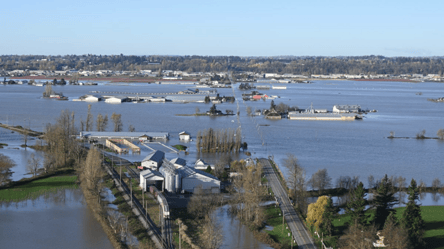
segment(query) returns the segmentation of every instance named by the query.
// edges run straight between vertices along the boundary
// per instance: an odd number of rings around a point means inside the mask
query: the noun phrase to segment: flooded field
[[[34,200],[28,200],[17,202],[0,203],[0,239],[3,248],[67,248],[71,249],[92,248],[112,248],[112,244],[107,237],[102,228],[84,202],[83,195],[80,189],[64,189],[57,192],[44,195]]]

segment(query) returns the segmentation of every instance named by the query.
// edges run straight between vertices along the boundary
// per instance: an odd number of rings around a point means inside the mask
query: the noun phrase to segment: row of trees
[[[259,73],[269,72],[274,73],[313,74],[408,74],[443,74],[444,62],[444,57],[400,57],[368,56],[342,56],[338,57],[310,56],[249,57],[227,56],[155,56],[95,55],[83,55],[48,56],[36,55],[6,55],[0,56],[0,67],[6,70],[65,70],[69,69],[86,70],[103,70],[128,71],[151,70],[155,71],[166,70],[178,70],[192,72],[217,72],[226,71],[229,67],[230,71],[251,71]]]
[[[2,154],[0,154],[0,186],[1,186],[9,182],[13,172],[12,173],[11,168],[15,166],[15,165],[14,161],[9,158],[9,157]]]
[[[198,152],[214,153],[219,152],[238,152],[241,148],[246,149],[246,143],[242,144],[241,131],[238,127],[235,132],[233,129],[215,129],[210,128],[202,131],[200,129],[197,134],[196,141],[196,147]]]
[[[252,164],[237,168],[238,176],[234,178],[231,188],[232,196],[232,203],[230,207],[231,213],[236,214],[239,218],[256,227],[261,227],[265,218],[263,207],[259,205],[267,194],[267,188],[261,184],[262,166],[260,163],[254,164],[253,162]]]
[[[85,121],[82,120],[80,121],[81,131],[92,131],[94,127],[94,118],[91,112],[91,108],[92,108],[91,104],[89,104],[86,119]],[[107,128],[109,120],[108,119],[108,115],[103,116],[102,114],[98,114],[96,120],[96,130],[99,131],[105,131]],[[113,112],[111,116],[111,119],[113,123],[113,131],[115,132],[119,132],[123,130],[123,125],[121,117],[121,114],[117,114]],[[130,124],[129,129],[130,132],[134,132],[135,128],[131,125]]]
[[[379,235],[384,237],[383,243],[391,248],[423,248],[425,244],[423,240],[424,230],[424,222],[421,216],[421,211],[418,202],[419,196],[419,190],[416,181],[412,179],[408,191],[408,202],[400,220],[396,219],[396,210],[392,207],[399,202],[393,190],[392,181],[386,176],[378,182],[373,201],[369,202],[365,197],[366,193],[362,182],[359,182],[356,187],[352,189],[351,197],[346,206],[346,212],[350,217],[348,224],[349,228],[339,240],[339,246],[342,248],[373,248],[372,242],[376,241],[377,230],[380,231]],[[326,196],[321,196],[316,203],[308,205],[307,223],[314,229],[327,235],[332,235],[334,230],[333,219],[337,216],[338,208],[334,207],[331,198]]]

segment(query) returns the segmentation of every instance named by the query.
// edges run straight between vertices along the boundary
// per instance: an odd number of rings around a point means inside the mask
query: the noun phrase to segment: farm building
[[[180,132],[179,135],[179,139],[183,141],[189,141],[190,139],[190,134],[184,131],[182,132]]]
[[[203,159],[198,159],[195,163],[195,164],[194,168],[196,169],[205,171],[209,165],[214,171],[214,165],[207,164]]]
[[[169,139],[169,134],[166,132],[97,132],[89,131],[87,132],[83,131],[85,132],[80,132],[80,138],[84,139],[85,138],[90,139],[88,140],[110,139],[118,139],[139,140],[143,141],[145,140],[158,139],[162,139],[166,140]]]
[[[183,167],[186,166],[186,160],[185,160],[181,158],[175,158],[169,161],[177,168]]]
[[[181,181],[180,176],[178,171],[172,163],[167,160],[164,160],[161,167],[159,168],[159,172],[163,175],[164,179],[164,190],[166,190],[169,192],[174,193],[179,191],[181,187]]]
[[[144,189],[144,191],[147,191],[148,190],[148,186],[153,185],[157,187],[155,188],[162,189],[162,184],[164,180],[164,178],[161,173],[155,170],[147,169],[145,170],[140,172],[140,187]]]
[[[108,98],[105,101],[105,103],[118,104],[122,103],[123,102],[128,102],[130,99],[128,97],[124,96],[112,96]]]
[[[85,95],[85,96],[83,100],[83,101],[90,102],[97,102],[102,100],[102,97],[98,95]]]
[[[149,155],[142,160],[141,165],[143,168],[147,168],[155,170],[159,170],[159,168],[162,164],[164,160],[163,160],[165,157],[165,153],[161,151],[156,150],[156,151],[151,152]]]
[[[358,105],[334,105],[333,108],[333,113],[357,113],[361,111],[361,107]]]
[[[220,193],[220,180],[215,177],[215,176],[193,168],[185,166],[181,168],[177,169],[182,179],[182,187],[181,185],[183,191],[190,192],[194,193],[195,190],[200,188],[206,192],[216,193]]]

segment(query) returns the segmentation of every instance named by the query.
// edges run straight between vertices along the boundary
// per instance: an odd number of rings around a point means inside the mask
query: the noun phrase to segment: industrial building
[[[141,163],[142,168],[146,168],[158,171],[161,165],[162,165],[165,158],[165,153],[161,151],[156,150],[152,152],[149,155],[143,159]]]
[[[148,186],[152,185],[159,189],[162,189],[162,187],[164,179],[163,175],[159,172],[155,170],[147,169],[145,170],[140,172],[140,187],[143,188],[144,191],[147,191],[148,187]]]

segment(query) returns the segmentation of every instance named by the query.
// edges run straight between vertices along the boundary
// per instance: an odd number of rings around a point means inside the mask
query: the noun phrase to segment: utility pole
[[[131,175],[129,178],[130,182],[130,186],[131,200],[131,209],[133,206],[133,200],[132,195],[133,197],[132,192],[132,180]]]

